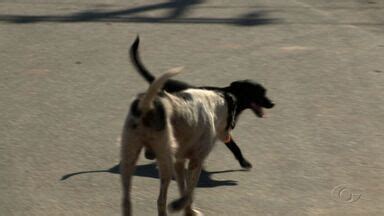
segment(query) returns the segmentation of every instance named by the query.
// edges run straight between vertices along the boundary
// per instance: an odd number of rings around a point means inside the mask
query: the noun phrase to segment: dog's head
[[[238,81],[232,82],[228,88],[229,92],[230,92],[236,96],[238,109],[241,111],[245,109],[250,108],[259,118],[264,116],[263,108],[269,109],[274,107],[274,103],[266,96],[266,89],[260,84],[251,80],[242,80]]]

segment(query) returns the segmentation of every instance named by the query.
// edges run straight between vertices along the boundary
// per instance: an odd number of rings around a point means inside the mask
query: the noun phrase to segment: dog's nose
[[[276,105],[272,102],[269,103],[271,104],[267,105],[269,106],[265,108],[269,108],[269,109],[274,107]]]

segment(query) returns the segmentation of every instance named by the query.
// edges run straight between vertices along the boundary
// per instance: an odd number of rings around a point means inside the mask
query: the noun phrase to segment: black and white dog
[[[266,96],[266,90],[262,85],[250,80],[243,80],[232,82],[230,86],[221,88],[215,87],[197,87],[181,81],[170,79],[164,83],[163,90],[164,90],[170,93],[179,92],[188,89],[204,89],[219,92],[224,94],[226,99],[230,104],[227,123],[227,128],[231,130],[234,129],[239,114],[246,109],[251,109],[260,119],[264,114],[262,108],[271,108],[275,105]],[[146,69],[141,60],[138,51],[139,43],[140,41],[138,36],[132,45],[131,44],[130,53],[131,60],[139,73],[151,84],[156,78]],[[224,142],[225,144],[231,151],[239,162],[241,167],[249,169],[252,167],[251,163],[245,159],[240,149],[237,145],[232,136],[229,135]],[[155,159],[155,154],[150,148],[146,148],[145,155],[147,159]]]

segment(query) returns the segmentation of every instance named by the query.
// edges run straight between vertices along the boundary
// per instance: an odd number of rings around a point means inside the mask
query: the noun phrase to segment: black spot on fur
[[[130,128],[135,129],[139,126],[135,123],[133,123],[129,125]]]
[[[139,101],[137,98],[131,105],[130,112],[131,112],[133,116],[138,117],[140,117],[142,113],[139,109],[138,107]]]
[[[165,128],[166,120],[166,116],[165,109],[163,105],[159,100],[155,100],[154,103],[154,109],[147,112],[143,117],[143,124],[148,127],[152,128],[158,131],[160,131],[164,129]]]
[[[129,117],[129,114],[126,118],[124,126],[124,129],[134,129],[138,128],[138,119],[135,120]]]
[[[157,96],[161,97],[165,97],[165,93],[162,91],[158,93]]]
[[[176,95],[179,97],[185,100],[186,101],[192,101],[193,100],[193,96],[189,93],[183,92],[179,94]]]

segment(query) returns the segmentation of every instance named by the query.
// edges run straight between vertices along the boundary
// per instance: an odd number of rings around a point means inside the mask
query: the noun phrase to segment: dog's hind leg
[[[167,200],[167,193],[169,185],[173,175],[173,156],[171,148],[171,143],[173,140],[171,133],[166,132],[163,137],[156,141],[156,144],[150,146],[156,155],[157,163],[159,168],[160,186],[160,190],[157,202],[158,210],[158,216],[166,216],[167,214],[166,204]]]
[[[160,190],[157,202],[158,210],[158,215],[161,216],[166,216],[167,214],[166,208],[167,196],[168,187],[172,178],[173,172],[173,166],[172,159],[171,155],[164,155],[162,156],[158,156],[158,161],[157,163],[159,168],[160,184]]]
[[[202,161],[198,160],[195,160],[191,159],[189,163],[187,172],[186,173],[186,182],[187,186],[184,193],[181,198],[178,199],[174,201],[170,204],[170,209],[173,211],[178,211],[182,209],[185,209],[185,215],[188,216],[194,216],[203,215],[199,211],[195,210],[192,208],[194,187],[195,188],[198,182],[199,178],[202,168]]]
[[[185,178],[185,171],[186,173],[185,166],[185,159],[176,159],[175,166],[175,174],[176,180],[178,184],[178,188],[181,196],[185,195],[186,191],[185,190],[185,183],[186,185]]]
[[[124,216],[131,216],[132,212],[130,192],[131,188],[131,179],[134,172],[136,163],[142,147],[142,145],[138,139],[136,139],[128,132],[124,128],[121,145],[121,156],[120,171],[122,180],[123,190],[123,195],[122,208]]]
[[[198,183],[202,168],[202,161],[198,160],[192,160],[189,162],[186,182],[187,180],[187,187],[186,196],[189,197],[188,205],[185,208],[185,216],[202,216],[203,214],[192,207],[193,201],[193,194],[194,190]]]

